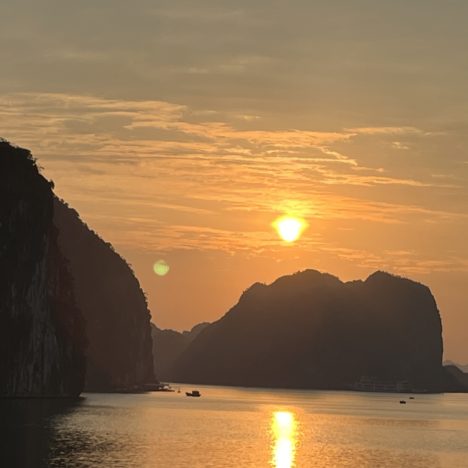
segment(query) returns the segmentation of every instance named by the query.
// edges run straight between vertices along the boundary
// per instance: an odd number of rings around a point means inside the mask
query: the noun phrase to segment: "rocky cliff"
[[[0,390],[0,396],[76,396],[83,390],[85,363],[84,357],[85,337],[83,319],[75,304],[72,281],[67,263],[58,246],[56,229],[53,224],[53,196],[51,184],[41,176],[31,154],[26,150],[13,147],[5,141],[0,141]]]
[[[244,293],[237,304],[223,317],[203,330],[174,364],[172,371],[175,381],[197,383],[256,386],[343,389],[365,377],[387,382],[408,381],[412,387],[437,391],[440,387],[442,368],[442,330],[440,316],[435,300],[428,288],[415,282],[380,272],[371,275],[367,280],[345,283],[333,276],[312,270],[280,278],[270,285],[256,283]]]
[[[155,374],[159,380],[166,381],[172,381],[173,377],[172,373],[173,365],[185,350],[198,335],[198,334],[210,324],[205,322],[195,326],[189,331],[180,332],[169,329],[159,329],[156,325],[152,324],[153,351],[153,355]]]
[[[61,201],[55,198],[54,220],[59,232],[58,240],[60,247],[68,261],[74,277],[76,302],[85,317],[88,340],[87,359],[86,390],[95,391],[111,391],[136,388],[154,380],[150,320],[150,316],[145,296],[132,270],[122,257],[117,254],[109,243],[104,241],[81,221],[77,212]]]
[[[468,373],[464,372],[458,367],[454,365],[445,365],[444,368],[444,391],[451,392],[464,393],[468,392]]]

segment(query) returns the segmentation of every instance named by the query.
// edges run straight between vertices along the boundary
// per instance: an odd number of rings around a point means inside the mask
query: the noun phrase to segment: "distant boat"
[[[408,403],[404,400],[400,400],[400,404],[405,404]]]
[[[186,396],[191,397],[200,397],[201,395],[199,391],[198,390],[194,390],[191,392],[186,392]]]

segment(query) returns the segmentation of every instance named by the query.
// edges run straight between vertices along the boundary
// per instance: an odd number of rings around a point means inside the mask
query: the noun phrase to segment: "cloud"
[[[347,131],[355,134],[362,135],[420,135],[429,134],[415,127],[360,127],[356,128],[345,129]]]
[[[405,175],[405,161],[396,169],[366,166],[365,145],[386,145],[387,138],[414,139],[414,143],[446,137],[413,127],[367,127],[328,131],[309,129],[267,129],[261,118],[244,120],[237,126],[238,116],[157,100],[122,100],[83,95],[52,93],[15,93],[0,96],[0,120],[4,137],[31,149],[45,168],[46,174],[55,180],[58,192],[79,209],[85,219],[95,224],[99,232],[126,249],[135,244],[149,251],[179,249],[217,250],[228,253],[239,252],[274,253],[282,245],[270,228],[273,216],[285,212],[334,225],[337,232],[347,232],[351,223],[383,226],[406,225],[413,223],[466,223],[465,212],[452,207],[436,208],[430,204],[430,196],[460,192],[463,188],[455,180],[437,177],[423,171],[412,178]],[[312,252],[327,252],[329,233],[311,231],[301,240],[301,249]],[[414,203],[407,195],[423,191],[429,195],[428,203]]]

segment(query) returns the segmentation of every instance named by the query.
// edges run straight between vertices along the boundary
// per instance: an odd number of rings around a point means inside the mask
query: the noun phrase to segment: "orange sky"
[[[78,2],[77,6],[51,0],[0,5],[0,17],[6,20],[0,29],[0,58],[4,67],[0,81],[0,136],[32,150],[46,174],[56,182],[56,192],[81,213],[83,219],[128,258],[148,295],[154,319],[159,326],[184,329],[204,320],[215,320],[236,302],[241,292],[255,281],[268,281],[299,269],[314,268],[335,274],[344,280],[362,278],[379,268],[422,281],[433,289],[444,321],[446,358],[467,362],[468,250],[468,157],[466,148],[468,123],[468,62],[464,53],[468,35],[464,23],[468,10],[467,2],[399,1],[388,3],[360,0],[344,2],[237,2],[217,1],[183,2],[149,1]],[[270,224],[284,212],[304,217],[310,226],[294,246],[282,243]],[[157,259],[165,259],[172,268],[166,277],[156,277],[151,267]]]

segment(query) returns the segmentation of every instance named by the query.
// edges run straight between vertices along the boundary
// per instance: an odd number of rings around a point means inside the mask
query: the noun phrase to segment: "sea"
[[[468,394],[409,395],[403,394],[263,389],[180,385],[174,384],[175,392],[158,392],[138,394],[86,394],[77,402],[50,400],[0,400],[0,466],[5,468],[52,467],[160,467],[164,468],[183,467],[273,467],[280,468],[303,467],[468,467]],[[200,390],[201,398],[185,396],[192,389]]]

